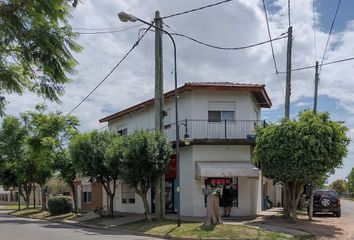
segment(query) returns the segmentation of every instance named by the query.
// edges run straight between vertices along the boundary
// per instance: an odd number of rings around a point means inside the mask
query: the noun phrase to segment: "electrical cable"
[[[93,90],[91,90],[89,94],[80,101],[80,103],[75,106],[68,114],[68,115],[70,114],[78,108],[83,102],[87,100],[94,91],[110,76],[117,68],[128,56],[140,42],[145,35],[150,29],[153,26],[149,26],[146,30],[138,39],[131,48],[123,57],[110,71],[99,83],[99,84],[95,86]]]
[[[173,35],[183,37],[188,39],[192,41],[205,46],[208,47],[220,50],[241,50],[250,48],[268,43],[274,41],[276,41],[282,39],[287,38],[287,36],[279,37],[273,39],[249,45],[238,47],[222,47],[209,44],[193,38],[188,36],[187,35],[175,32],[174,30],[165,23],[163,24],[174,32],[170,34]]]
[[[137,28],[142,26],[145,24],[141,24],[131,27],[123,29],[108,31],[104,31],[88,32],[73,32],[81,35],[86,35],[99,34],[116,33],[122,32]]]
[[[331,27],[329,33],[326,44],[324,52],[322,58],[321,63],[319,67],[319,75],[321,71],[321,70],[324,60],[328,47],[329,42],[331,34],[332,34],[333,27],[336,19],[337,15],[341,2],[341,0],[338,0],[338,2],[334,17],[332,21]]]
[[[162,17],[162,19],[165,19],[173,17],[178,16],[189,13],[201,10],[212,7],[225,3],[233,1],[234,0],[223,0],[225,1],[216,2],[218,3],[211,4],[197,8],[189,10],[182,12],[169,15]]]
[[[321,64],[323,65],[321,66],[324,66],[338,63],[343,62],[354,60],[354,57],[349,57],[351,58],[347,58],[333,61]],[[310,66],[302,67],[293,69],[291,70],[292,72],[294,71],[307,70],[305,69],[315,68],[316,66],[317,65],[312,65]],[[278,72],[283,74],[287,72],[285,71],[283,72]]]
[[[273,61],[276,73],[277,74],[278,74],[278,70],[275,57],[274,51],[270,29],[268,18],[267,10],[266,9],[265,0],[263,0],[263,5],[266,21],[267,29],[270,42],[271,49],[272,53]]]

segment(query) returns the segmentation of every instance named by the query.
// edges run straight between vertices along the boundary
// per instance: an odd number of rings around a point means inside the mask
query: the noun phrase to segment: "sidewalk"
[[[267,231],[285,233],[294,236],[306,236],[310,235],[309,233],[304,231],[293,229],[288,227],[280,226],[272,224],[267,224],[266,218],[273,216],[280,215],[281,209],[279,208],[274,208],[274,209],[263,211],[257,216],[245,217],[234,217],[222,218],[224,224],[235,225],[242,225],[259,228],[259,229]],[[65,223],[78,225],[84,227],[98,228],[109,229],[114,229],[118,226],[131,223],[145,219],[145,216],[143,214],[121,213],[116,213],[117,217],[113,218],[101,218],[81,219],[80,221],[64,220]],[[181,220],[187,222],[192,222],[201,223],[204,221],[204,217],[181,217]],[[177,220],[177,215],[173,214],[167,214],[165,219],[172,220]]]

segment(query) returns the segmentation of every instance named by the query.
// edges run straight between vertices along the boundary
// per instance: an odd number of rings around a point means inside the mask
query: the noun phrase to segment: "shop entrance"
[[[176,159],[175,155],[172,155],[168,166],[168,170],[166,174],[165,175],[165,212],[168,213],[176,213],[175,205],[176,206],[177,206],[176,201],[179,201],[176,197],[177,193],[176,192]],[[156,209],[155,208],[155,199],[154,201],[155,190],[156,189],[152,188],[151,193],[151,213],[155,213]]]

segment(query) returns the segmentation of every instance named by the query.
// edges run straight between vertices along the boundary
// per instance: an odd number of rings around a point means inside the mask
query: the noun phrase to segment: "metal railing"
[[[254,133],[255,126],[262,125],[266,125],[265,121],[257,120],[239,120],[229,121],[225,120],[220,122],[210,122],[207,120],[188,120],[182,120],[178,123],[185,123],[187,127],[187,130],[190,135],[191,139],[247,139],[247,135]],[[175,123],[170,123],[172,124],[165,125],[165,133],[170,141],[175,140]],[[186,127],[180,127],[180,136],[182,139],[186,131]],[[152,128],[148,130],[153,130]]]

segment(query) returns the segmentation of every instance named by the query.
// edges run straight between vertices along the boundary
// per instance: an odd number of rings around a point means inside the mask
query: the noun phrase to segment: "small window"
[[[122,194],[121,192],[122,199],[122,204],[135,204],[135,190],[132,188],[130,188],[129,184],[122,183]]]
[[[125,128],[117,131],[120,136],[127,135],[128,131],[127,133],[127,128]]]
[[[92,202],[92,192],[83,192],[84,202],[87,203]]]
[[[234,121],[234,117],[235,113],[234,111],[208,111],[208,121],[210,122],[214,122],[229,121]]]

